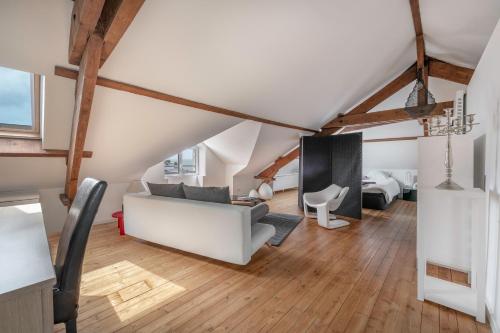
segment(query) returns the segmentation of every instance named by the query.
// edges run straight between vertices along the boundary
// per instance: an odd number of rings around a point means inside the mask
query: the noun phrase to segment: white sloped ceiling
[[[226,164],[237,165],[243,166],[247,165],[252,156],[253,151],[261,130],[262,124],[258,122],[248,120],[240,123],[235,126],[224,131],[210,138],[204,142],[218,157],[222,161]]]
[[[97,87],[95,95],[92,114],[85,147],[94,152],[94,157],[83,162],[82,169],[82,176],[91,176],[105,179],[112,181],[139,179],[147,168],[162,161],[170,156],[195,145],[239,123],[240,119],[207,112],[201,112],[195,109],[105,88]]]
[[[420,8],[426,46],[426,51],[428,55],[457,65],[465,66],[471,68],[475,68],[480,58],[498,20],[500,16],[500,1],[496,0],[420,0]]]
[[[239,172],[238,175],[242,175],[255,176],[268,165],[282,155],[298,145],[300,137],[300,132],[296,130],[283,128],[279,128],[269,125],[263,124],[257,141],[250,160],[246,167]]]
[[[409,3],[400,0],[356,1],[304,0],[258,1],[201,0],[191,1],[179,0],[173,1],[147,0],[131,26],[101,71],[104,76],[250,114],[312,128],[319,128],[324,118],[352,106],[373,90],[411,65],[415,60],[414,35]]]

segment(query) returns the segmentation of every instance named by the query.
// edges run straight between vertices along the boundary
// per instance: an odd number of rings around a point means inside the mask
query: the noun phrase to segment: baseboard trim
[[[273,190],[275,193],[281,193],[291,191],[297,191],[298,189],[298,187],[293,187],[289,188],[281,189]]]
[[[500,327],[499,327],[491,313],[489,308],[487,306],[486,309],[486,315],[487,323],[489,323],[492,333],[500,333]]]
[[[97,220],[99,221],[95,220],[93,223],[93,225],[101,224],[112,223],[116,223],[116,219],[112,218],[111,219],[107,219]],[[60,236],[61,232],[62,231],[56,231],[58,232],[53,232],[47,235],[48,238],[59,236]]]
[[[116,219],[112,218],[110,219],[105,219],[99,220],[95,220],[93,224],[95,225],[98,224],[104,224],[109,223],[116,222]]]

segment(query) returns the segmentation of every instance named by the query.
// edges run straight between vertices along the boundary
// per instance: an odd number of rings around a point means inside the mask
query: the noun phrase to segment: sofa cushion
[[[269,207],[266,203],[261,203],[251,208],[251,225],[253,225],[259,221],[262,218],[267,215],[269,211]]]
[[[231,203],[231,200],[229,191],[229,187],[199,187],[193,186],[183,185],[184,192],[187,199],[201,201],[218,203],[229,204]]]
[[[185,199],[186,198],[183,187],[183,183],[177,184],[158,184],[150,183],[148,182],[147,184],[152,195],[163,196],[168,197]]]

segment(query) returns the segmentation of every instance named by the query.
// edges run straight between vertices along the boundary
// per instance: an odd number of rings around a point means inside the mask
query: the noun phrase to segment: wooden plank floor
[[[96,225],[92,230],[86,254],[82,279],[78,328],[80,332],[200,332],[205,331],[254,332],[490,332],[488,326],[476,323],[473,318],[429,302],[422,303],[416,300],[416,206],[414,202],[397,201],[386,211],[364,210],[363,221],[353,221],[350,227],[337,230],[328,230],[318,227],[315,220],[304,220],[279,248],[264,246],[253,258],[250,264],[244,267],[224,263],[166,248],[156,246],[124,236],[120,237],[115,224]],[[277,195],[270,203],[271,211],[295,214],[302,214],[297,205],[297,191],[288,191]],[[51,237],[52,251],[56,251],[57,237]],[[55,331],[64,332],[64,325],[56,325]]]

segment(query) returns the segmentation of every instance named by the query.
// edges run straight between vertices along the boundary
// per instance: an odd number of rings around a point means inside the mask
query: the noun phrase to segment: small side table
[[[237,205],[246,206],[252,207],[257,205],[265,201],[266,200],[264,200],[257,198],[253,198],[242,196],[232,196],[232,201],[231,199],[233,205]]]
[[[403,200],[416,202],[417,200],[417,190],[412,188],[403,188]]]
[[[125,235],[124,226],[123,212],[121,211],[117,211],[112,214],[112,217],[117,218],[117,224],[121,236]]]

